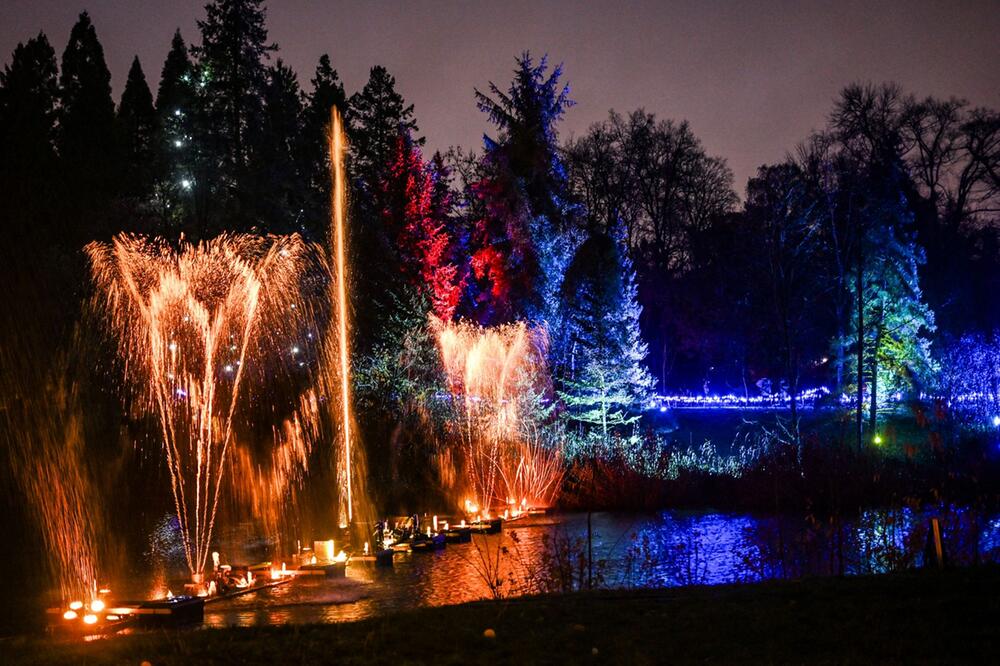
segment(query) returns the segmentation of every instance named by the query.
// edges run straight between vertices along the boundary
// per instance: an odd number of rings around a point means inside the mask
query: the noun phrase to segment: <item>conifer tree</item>
[[[124,190],[127,195],[138,197],[147,195],[153,188],[154,156],[157,140],[157,118],[153,103],[153,99],[138,57],[135,57],[130,68],[125,88],[123,92],[117,115],[126,169]]]
[[[441,320],[448,321],[453,317],[461,290],[457,266],[452,262],[453,244],[448,227],[449,202],[447,193],[442,191],[438,183],[442,173],[432,164],[424,164],[420,151],[408,133],[404,131],[398,135],[396,150],[387,175],[382,184],[382,198],[385,203],[382,217],[385,234],[396,254],[395,263],[404,280],[429,300],[433,313]],[[437,168],[441,168],[439,155]]]
[[[269,76],[265,62],[278,47],[269,43],[262,0],[216,0],[206,5],[206,18],[198,23],[203,42],[193,50],[198,59],[197,85],[204,112],[206,147],[211,162],[219,165],[219,174],[208,174],[211,181],[219,184],[219,191],[212,194],[221,197],[228,226],[249,228],[258,221],[255,208],[256,194],[252,190],[252,181],[247,176],[259,154],[264,120],[264,98]]]
[[[418,129],[413,113],[413,104],[407,105],[400,94],[395,89],[395,79],[384,67],[376,66],[370,70],[370,77],[363,89],[350,98],[348,114],[350,132],[351,168],[357,186],[363,193],[371,195],[376,192],[391,162],[399,133],[406,130],[414,137],[418,137]],[[413,138],[415,145],[423,145],[423,138]],[[382,206],[376,202],[374,212],[381,210]]]
[[[120,172],[120,156],[115,128],[115,107],[111,96],[110,73],[105,62],[103,50],[88,14],[83,12],[71,31],[69,42],[63,54],[60,78],[61,103],[59,113],[58,149],[65,167],[72,197],[76,206],[92,212],[109,201],[118,191]],[[82,237],[93,236],[96,230],[81,229]],[[85,226],[90,222],[98,224],[96,219],[83,222]]]
[[[170,50],[163,65],[156,101],[156,108],[158,120],[156,202],[168,227],[177,227],[197,219],[200,208],[197,206],[199,193],[206,191],[210,180],[206,156],[206,138],[202,131],[201,113],[195,80],[195,68],[181,34],[178,29],[172,38]],[[196,237],[204,235],[204,229],[191,228]]]
[[[567,350],[568,357],[563,360],[558,393],[567,408],[567,418],[572,423],[582,445],[608,446],[615,434],[627,439],[630,434],[624,429],[637,421],[653,386],[653,380],[644,364],[647,348],[641,337],[639,326],[641,307],[638,303],[634,272],[624,247],[603,233],[595,233],[581,245],[568,269],[561,294],[566,305],[559,334],[565,338],[560,348]]]
[[[475,222],[477,249],[472,258],[472,265],[481,295],[480,302],[492,302],[484,319],[506,320],[520,318],[552,324],[558,316],[558,294],[564,272],[574,249],[578,210],[570,201],[568,180],[559,152],[556,125],[572,102],[569,97],[569,87],[561,83],[561,65],[549,70],[545,57],[537,63],[526,53],[518,58],[513,80],[506,93],[491,83],[489,95],[476,90],[477,104],[498,129],[497,138],[485,137],[484,178],[473,185],[473,194],[483,202],[484,218]]]
[[[325,230],[330,187],[327,137],[331,108],[335,106],[346,119],[347,103],[344,88],[337,71],[331,67],[329,55],[323,54],[320,58],[311,82],[312,90],[307,94],[303,94],[302,132],[299,151],[304,175],[308,182],[309,198],[305,211],[306,225],[312,227],[314,234],[318,235]]]
[[[0,149],[5,157],[0,162],[0,185],[4,192],[0,206],[14,210],[26,205],[41,194],[47,181],[51,181],[55,167],[55,153],[54,146],[58,97],[57,68],[54,51],[43,33],[16,46],[10,62],[0,73]]]
[[[353,95],[348,103],[348,128],[350,148],[348,171],[352,181],[351,198],[351,243],[356,287],[352,296],[364,306],[357,309],[356,327],[358,340],[375,339],[379,329],[392,314],[388,309],[393,285],[399,278],[399,260],[383,217],[388,205],[385,185],[392,167],[400,133],[409,133],[410,137],[416,136],[417,126],[413,116],[413,105],[406,105],[402,97],[395,89],[395,79],[382,67],[373,67],[368,81],[363,90]],[[411,143],[417,147],[424,141],[419,138],[410,138]]]
[[[279,59],[269,71],[269,79],[265,94],[263,137],[260,149],[260,159],[256,161],[258,180],[257,194],[262,217],[273,232],[286,233],[298,230],[298,222],[302,213],[304,183],[298,169],[297,143],[301,133],[300,122],[302,113],[300,92],[296,74]]]

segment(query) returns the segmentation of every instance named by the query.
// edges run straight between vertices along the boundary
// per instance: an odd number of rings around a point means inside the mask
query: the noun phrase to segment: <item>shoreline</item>
[[[1000,641],[1000,566],[983,566],[941,571],[913,571],[897,574],[680,588],[595,591],[421,608],[350,623],[146,632],[89,642],[22,637],[0,641],[0,658],[7,664],[85,663],[89,664],[142,663],[161,664],[322,662],[335,658],[338,663],[640,663],[711,661],[732,662],[971,662],[997,648]],[[486,629],[495,631],[495,639],[483,636]]]

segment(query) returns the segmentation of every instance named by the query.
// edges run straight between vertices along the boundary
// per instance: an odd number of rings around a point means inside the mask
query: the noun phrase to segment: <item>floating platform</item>
[[[166,599],[142,602],[130,613],[136,623],[142,626],[174,626],[201,623],[204,617],[205,598],[188,596],[184,595]],[[123,607],[119,606],[111,610],[118,610]]]
[[[324,562],[318,562],[314,564],[306,564],[299,567],[295,572],[296,575],[305,575],[324,576],[328,578],[342,578],[346,576],[346,570],[347,562],[346,561]]]
[[[471,527],[467,526],[454,526],[444,531],[444,533],[446,543],[466,543],[471,541]]]
[[[471,531],[475,533],[491,535],[500,533],[502,530],[503,519],[498,517],[488,520],[484,520],[475,522],[470,525]]]
[[[357,555],[351,557],[351,561],[364,562],[372,562],[379,567],[389,567],[393,566],[393,559],[395,551],[391,549],[384,549],[372,555]]]
[[[439,533],[428,536],[426,535],[419,535],[413,538],[410,543],[411,550],[415,552],[430,552],[444,549],[446,544],[446,537],[444,533]]]

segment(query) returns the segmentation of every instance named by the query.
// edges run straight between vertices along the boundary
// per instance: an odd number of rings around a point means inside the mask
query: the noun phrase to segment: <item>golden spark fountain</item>
[[[548,506],[554,498],[563,472],[560,433],[544,423],[540,400],[549,389],[545,362],[547,338],[543,330],[532,330],[523,322],[485,329],[468,323],[442,322],[434,318],[432,322],[461,433],[462,458],[468,493],[459,503],[470,514],[493,506]]]
[[[195,581],[200,579],[208,557],[237,406],[251,366],[265,350],[283,347],[296,326],[295,308],[308,247],[298,236],[276,237],[225,235],[195,245],[182,240],[176,250],[162,240],[122,234],[109,243],[91,243],[86,248],[99,292],[94,307],[103,310],[117,341],[127,380],[136,391],[140,411],[158,416],[187,563]]]
[[[346,143],[341,114],[332,106],[329,136],[331,191],[331,238],[330,247],[332,263],[335,267],[336,278],[333,287],[336,291],[331,301],[336,302],[337,322],[337,366],[339,370],[339,392],[341,409],[342,449],[344,464],[342,503],[346,502],[341,517],[346,513],[348,525],[353,521],[352,477],[353,473],[351,456],[353,443],[352,432],[349,355],[348,350],[348,330],[345,220],[346,192],[344,161]]]

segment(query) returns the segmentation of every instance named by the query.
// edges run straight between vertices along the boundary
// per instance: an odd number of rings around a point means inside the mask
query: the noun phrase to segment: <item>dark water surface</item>
[[[657,587],[696,584],[718,584],[815,575],[879,573],[923,564],[931,515],[904,510],[868,512],[851,521],[838,524],[736,514],[667,511],[651,514],[595,513],[592,517],[594,579],[606,587]],[[459,603],[491,597],[491,590],[484,577],[499,571],[504,595],[539,591],[539,578],[552,579],[558,552],[571,562],[558,577],[563,587],[586,581],[588,573],[578,557],[586,552],[587,514],[562,514],[527,518],[505,525],[504,534],[474,539],[473,543],[453,544],[435,553],[397,554],[393,568],[375,568],[371,562],[355,562],[348,566],[346,579],[303,577],[278,587],[206,605],[205,624],[212,627],[350,621],[401,610]],[[997,558],[1000,535],[1000,517],[978,517],[963,509],[948,509],[934,513],[939,517],[949,558],[958,564]]]

